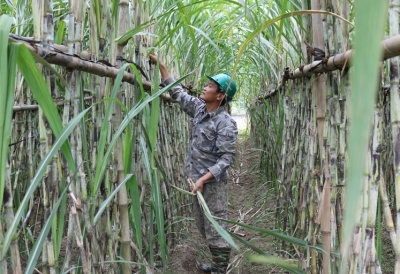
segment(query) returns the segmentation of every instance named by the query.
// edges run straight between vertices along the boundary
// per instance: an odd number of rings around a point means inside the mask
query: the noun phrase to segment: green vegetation
[[[2,206],[0,228],[0,273],[33,273],[36,267],[42,273],[146,273],[165,272],[169,252],[176,242],[175,233],[182,227],[188,213],[184,206],[190,202],[183,170],[189,135],[188,119],[165,93],[172,86],[162,87],[157,68],[149,64],[147,56],[150,51],[156,50],[178,80],[174,84],[182,83],[190,94],[198,94],[207,76],[226,71],[232,73],[238,85],[238,92],[230,110],[233,115],[247,115],[249,122],[239,122],[240,137],[249,136],[257,145],[261,155],[259,167],[279,198],[275,213],[276,232],[236,222],[229,222],[277,238],[280,250],[286,250],[297,263],[288,262],[285,256],[277,258],[234,235],[220,229],[220,233],[232,241],[238,241],[259,255],[248,257],[255,262],[274,264],[291,273],[377,273],[391,264],[394,273],[400,273],[400,250],[396,235],[400,225],[394,224],[392,214],[400,211],[399,113],[398,58],[385,52],[396,53],[397,40],[386,40],[384,59],[391,58],[382,64],[381,41],[385,35],[393,37],[399,33],[399,1],[382,2],[313,0],[309,1],[159,1],[97,0],[87,1],[18,0],[0,2],[0,197]],[[388,244],[396,256],[388,263],[382,254],[388,250]],[[341,55],[351,48],[355,50],[350,63],[349,55]]]

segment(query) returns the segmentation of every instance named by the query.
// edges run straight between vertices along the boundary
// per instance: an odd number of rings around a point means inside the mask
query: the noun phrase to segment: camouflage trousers
[[[228,184],[226,180],[218,182],[204,184],[202,194],[212,215],[218,217],[222,218],[227,219],[228,215]],[[199,230],[202,235],[207,241],[209,246],[213,247],[222,248],[230,248],[230,246],[220,235],[215,229],[211,222],[207,218],[204,214],[203,210],[200,205],[197,199],[197,196],[193,196],[193,210],[196,223]],[[226,229],[227,223],[221,221],[217,221],[222,227]]]

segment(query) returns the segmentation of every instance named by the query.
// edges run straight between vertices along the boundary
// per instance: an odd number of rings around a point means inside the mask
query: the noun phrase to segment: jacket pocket
[[[197,139],[196,145],[198,149],[204,152],[208,152],[209,153],[214,151],[215,150],[217,135],[215,131],[211,129],[207,128],[202,128],[200,131],[200,133]]]

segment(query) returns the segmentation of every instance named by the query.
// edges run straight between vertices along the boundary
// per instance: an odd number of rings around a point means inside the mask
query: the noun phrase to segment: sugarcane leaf
[[[165,272],[167,261],[168,254],[167,251],[167,243],[166,243],[164,214],[162,198],[161,191],[160,180],[158,176],[158,171],[155,167],[152,170],[153,179],[152,194],[152,198],[154,202],[154,206],[155,212],[156,222],[158,233],[157,232],[159,242],[164,272]]]
[[[150,160],[149,158],[147,149],[145,141],[142,135],[140,138],[140,147],[142,152],[143,162],[143,163],[145,167],[146,174],[148,178],[149,181],[151,181],[151,171]]]
[[[251,244],[250,242],[243,239],[234,234],[235,233],[230,232],[230,235],[238,241],[242,243],[245,246],[260,254],[265,255],[270,255],[260,249]]]
[[[96,29],[99,31],[97,31],[98,37],[95,38],[99,38],[100,37],[101,23],[101,5],[100,0],[93,0],[93,6],[95,17],[95,23],[97,27]]]
[[[57,30],[55,34],[55,40],[54,40],[56,44],[60,45],[62,44],[65,31],[66,27],[66,23],[65,20],[60,20],[58,21]]]
[[[151,159],[151,167],[154,168],[154,152],[157,139],[158,126],[160,107],[160,98],[158,97],[152,101],[149,119],[145,119],[148,121],[148,134],[150,145],[149,147],[151,152],[150,161]],[[154,87],[152,91],[153,94],[157,92],[159,84],[158,74],[156,74],[153,83]],[[157,70],[159,70],[159,62],[157,62]]]
[[[120,0],[115,0],[114,2],[113,0],[111,11],[113,19],[114,33],[114,37],[116,37],[118,32],[119,26],[119,8]]]
[[[62,122],[59,115],[55,105],[50,95],[47,84],[45,82],[42,75],[39,71],[36,65],[31,53],[24,44],[18,44],[19,50],[18,57],[17,61],[18,67],[24,77],[30,88],[32,93],[34,96],[46,117],[55,136],[58,137],[60,136],[62,129]],[[68,168],[74,173],[76,173],[76,169],[68,142],[65,142],[62,146],[62,151],[68,163]]]
[[[306,274],[306,272],[297,268],[293,263],[290,263],[278,257],[273,256],[259,255],[247,255],[246,257],[251,261],[266,264],[270,264],[278,266],[283,269],[287,271],[289,271],[289,273],[300,274]]]
[[[155,163],[157,168],[161,173],[162,177],[167,178],[166,173],[163,167],[158,160],[157,157],[154,157]],[[146,128],[143,123],[144,122],[140,121],[140,124],[143,131],[143,135],[145,139],[147,145],[150,146],[150,141],[147,132]]]
[[[158,239],[159,237],[160,248],[164,258],[165,258],[166,254],[165,255],[166,250],[165,233],[162,204],[162,200],[160,198],[160,193],[159,180],[157,175],[157,169],[153,169],[151,166],[151,161],[149,158],[149,152],[146,146],[145,140],[142,135],[140,141],[143,159],[143,163],[144,163],[147,176],[150,182],[151,188],[151,195],[150,199],[152,206],[152,211],[156,219],[156,223],[158,231]],[[161,206],[161,212],[159,211]]]
[[[2,15],[0,18],[0,89],[0,109],[1,113],[0,118],[0,205],[2,205],[6,174],[6,165],[8,158],[9,145],[11,129],[11,125],[13,109],[13,105],[15,85],[16,65],[16,60],[18,53],[18,49],[14,46],[8,47],[8,37],[12,24],[13,19],[7,15]]]
[[[200,29],[195,27],[196,26],[188,25],[195,30],[208,40],[210,43],[215,49],[217,51],[219,55],[222,55],[222,53],[220,49],[209,36]]]
[[[253,230],[251,231],[256,231],[260,232],[264,234],[273,236],[288,243],[289,243],[306,248],[308,247],[308,245],[307,241],[297,238],[284,234],[274,231],[261,228],[249,225],[244,223],[238,222],[233,221],[220,218],[216,218],[229,223],[233,224],[246,228]]]
[[[110,101],[110,103],[108,103],[106,111],[104,116],[102,125],[100,131],[100,137],[98,145],[98,155],[101,157],[98,157],[98,162],[96,165],[95,184],[91,184],[92,189],[92,196],[97,194],[96,188],[97,189],[99,184],[101,180],[100,175],[101,169],[100,169],[103,164],[107,164],[107,161],[101,156],[105,154],[104,153],[105,148],[107,139],[107,132],[109,128],[108,125],[113,109],[117,94],[119,90],[123,75],[125,70],[130,64],[125,64],[120,68],[114,83],[113,89],[111,93],[109,98],[106,99]]]
[[[54,229],[54,237],[53,235],[55,246],[55,259],[58,260],[60,253],[64,231],[65,224],[66,222],[65,217],[67,206],[67,196],[63,196],[58,215],[59,222],[58,220],[57,225]],[[64,188],[66,184],[64,175],[61,179],[61,182],[60,189]],[[60,160],[58,157],[58,161]]]
[[[213,219],[217,217],[212,216],[212,215],[201,193],[198,190],[197,195],[200,204],[204,211],[204,213],[207,218],[212,224],[218,233],[234,248],[238,250],[239,248],[232,238],[228,231],[227,231],[217,223],[215,219]]]
[[[48,69],[57,76],[60,81],[64,86],[65,89],[66,87],[67,89],[68,85],[66,81],[58,71],[50,64],[44,59],[36,53],[31,51],[30,52],[32,56],[35,61],[41,64]]]
[[[134,234],[139,251],[142,252],[142,239],[143,241],[142,232],[142,222],[141,207],[140,198],[139,187],[138,182],[136,176],[134,176],[127,182],[127,186],[132,198],[132,202],[130,208],[130,213],[131,217],[130,219],[131,225],[134,229]]]
[[[381,3],[373,2],[369,3],[357,0],[355,3],[355,23],[357,27],[355,34],[354,54],[352,58],[353,70],[351,75],[352,92],[349,104],[350,118],[351,121],[348,136],[348,155],[349,159],[348,176],[346,183],[346,207],[353,209],[344,211],[343,241],[340,249],[343,250],[343,257],[341,262],[340,273],[347,273],[347,265],[351,240],[355,225],[361,213],[357,209],[362,197],[360,194],[363,184],[363,180],[367,155],[368,143],[378,83],[380,62],[382,58],[381,41],[385,33],[386,20],[388,3],[387,0]],[[371,20],[373,15],[376,20]]]
[[[101,161],[99,169],[98,174],[93,185],[93,189],[92,193],[97,193],[100,185],[101,179],[103,176],[107,166],[107,162],[110,157],[114,147],[119,137],[125,129],[125,127],[129,125],[130,121],[139,113],[140,113],[145,106],[154,99],[159,96],[163,93],[182,81],[189,76],[189,73],[176,81],[165,87],[154,94],[145,99],[132,108],[121,123],[119,127],[113,136],[113,137],[108,146],[108,149],[105,154]]]
[[[318,10],[302,10],[298,11],[294,11],[283,14],[280,15],[271,19],[267,19],[264,23],[259,25],[246,39],[239,48],[233,70],[232,77],[235,75],[240,59],[248,45],[252,41],[264,30],[270,26],[283,19],[307,14],[321,14],[330,15],[342,20],[350,25],[352,25],[352,23],[346,19],[336,14],[330,12]]]
[[[124,167],[124,173],[125,175],[128,174],[131,168],[132,160],[132,153],[133,147],[134,141],[133,143],[131,129],[128,125],[127,128],[124,139],[122,154]]]
[[[137,84],[141,92],[141,99],[143,99],[144,98],[146,94],[144,89],[142,80],[142,76],[138,69],[137,68],[134,64],[131,64],[131,68],[137,80]]]
[[[193,193],[186,190],[180,188],[173,185],[170,186],[178,190],[179,192],[190,195],[194,196],[197,195]]]
[[[4,258],[21,219],[25,210],[28,205],[32,195],[41,181],[49,163],[52,161],[54,156],[66,141],[69,136],[73,131],[76,126],[88,111],[91,108],[89,108],[80,113],[69,122],[61,132],[49,151],[41,161],[36,170],[36,174],[32,179],[31,183],[26,191],[25,195],[14,217],[14,219],[4,236],[1,249],[1,258]]]
[[[93,223],[94,224],[96,223],[101,216],[104,211],[107,207],[111,201],[118,192],[121,187],[128,181],[130,180],[133,175],[134,174],[127,174],[124,179],[113,191],[101,204],[94,218]]]
[[[123,44],[125,43],[135,35],[149,27],[152,23],[153,25],[153,21],[150,21],[143,23],[135,28],[134,28],[127,32],[123,35],[119,37],[115,40],[118,44]]]

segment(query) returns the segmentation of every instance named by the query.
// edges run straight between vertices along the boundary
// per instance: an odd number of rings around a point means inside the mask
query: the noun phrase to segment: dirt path
[[[267,229],[273,229],[274,221],[274,209],[276,204],[271,185],[258,173],[259,157],[259,152],[255,150],[251,142],[246,138],[239,138],[237,145],[237,158],[235,163],[230,171],[229,208],[229,219],[246,223],[255,226]],[[195,225],[194,221],[187,221],[184,227],[180,233],[181,241],[170,255],[171,260],[167,273],[174,274],[180,274],[199,273],[195,268],[196,260],[208,262],[210,259],[206,242],[202,239]],[[231,264],[227,273],[240,274],[280,273],[275,271],[273,267],[260,264],[252,263],[245,256],[254,252],[236,241],[240,245],[240,250],[233,250],[231,258]],[[258,233],[244,228],[230,225],[229,230],[245,240],[250,242],[262,250],[268,253],[273,253],[274,247],[271,237],[262,236]]]

